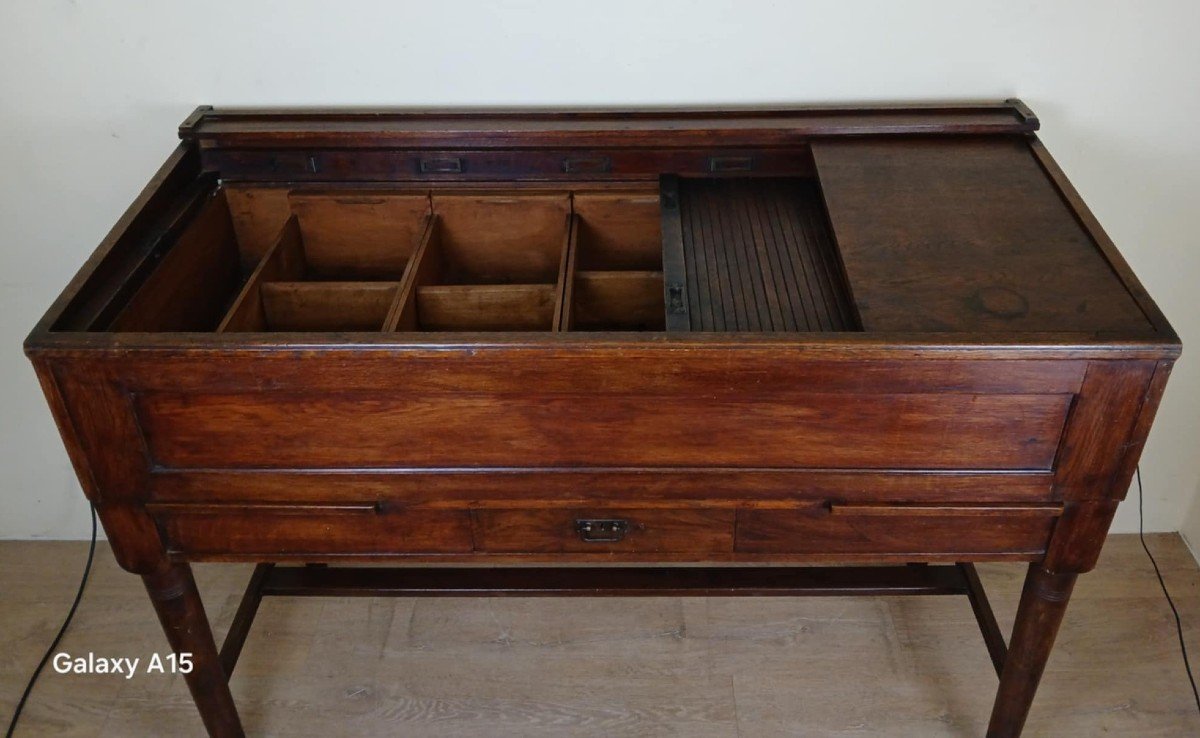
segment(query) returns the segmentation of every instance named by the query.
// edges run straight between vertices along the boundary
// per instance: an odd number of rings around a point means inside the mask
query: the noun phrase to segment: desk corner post
[[[1073,572],[1056,573],[1046,569],[1042,563],[1032,563],[1028,570],[1002,674],[987,733],[987,738],[1017,738],[1022,730],[1068,603],[1077,575]]]
[[[244,732],[229,687],[228,678],[222,665],[205,611],[189,565],[185,563],[169,563],[151,573],[143,575],[144,583],[171,647],[176,654],[191,653],[193,668],[184,677],[209,735],[215,738],[243,738]]]

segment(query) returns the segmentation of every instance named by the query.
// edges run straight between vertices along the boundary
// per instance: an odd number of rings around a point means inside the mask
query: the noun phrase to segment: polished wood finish
[[[244,734],[228,685],[228,674],[216,649],[211,630],[189,566],[184,563],[166,565],[162,570],[144,574],[143,581],[171,647],[176,654],[189,653],[194,666],[184,677],[210,736],[223,738],[233,738]]]
[[[1018,101],[999,104],[755,112],[529,113],[199,112],[182,126],[183,143],[27,339],[26,346],[84,490],[96,505],[120,566],[178,590],[163,626],[188,630],[207,663],[193,686],[211,733],[237,734],[226,678],[234,656],[218,659],[185,567],[191,561],[436,563],[552,566],[596,562],[658,564],[657,591],[702,592],[710,575],[750,593],[757,575],[738,567],[701,577],[668,565],[1031,562],[1040,593],[1094,567],[1109,524],[1135,467],[1180,343],[1035,136],[1037,119]],[[1005,670],[991,735],[1015,735],[1028,709],[1062,609],[1037,593],[1023,607]],[[1002,655],[978,585],[959,571],[995,662]],[[495,575],[531,589],[569,575],[502,568]],[[630,567],[608,575],[602,594],[651,589]],[[335,569],[323,574],[328,592],[361,576]],[[427,584],[440,576],[431,568],[412,575]]]
[[[1043,172],[1024,138],[961,140],[888,141],[884,140],[819,142],[812,149],[845,268],[866,330],[1015,332],[1025,330],[1133,333],[1151,328],[1130,293],[1110,267]],[[898,180],[906,183],[904,189],[887,186]]]
[[[1001,676],[1000,685],[988,730],[988,738],[1010,738],[1020,735],[1060,625],[1077,576],[1074,572],[1051,573],[1035,563],[1030,566],[1019,607],[1009,650]]]

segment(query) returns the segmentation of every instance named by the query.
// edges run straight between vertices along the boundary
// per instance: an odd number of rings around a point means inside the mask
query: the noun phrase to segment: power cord
[[[42,671],[52,656],[72,621],[81,600],[92,567],[97,540],[97,517],[95,507],[91,504],[91,538],[88,556],[80,583],[73,603],[61,627],[30,678],[16,707],[6,733],[6,738],[12,738],[22,711],[31,692]]]
[[[1152,564],[1159,583],[1172,612],[1174,617],[1183,662],[1198,710],[1200,710],[1200,695],[1190,664],[1180,616],[1177,608],[1169,592],[1157,563],[1146,542],[1144,534],[1144,520],[1143,503],[1144,499],[1143,488],[1139,465],[1136,469],[1136,476],[1138,488],[1139,536],[1143,548]]]

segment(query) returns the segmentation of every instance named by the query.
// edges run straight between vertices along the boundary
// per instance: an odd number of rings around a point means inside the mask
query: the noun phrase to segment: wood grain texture
[[[124,568],[146,576],[169,638],[185,634],[206,664],[192,680],[195,702],[213,734],[237,734],[236,717],[186,563],[197,560],[494,565],[651,564],[681,583],[673,565],[1033,562],[990,732],[1016,736],[1027,715],[1075,574],[1092,569],[1147,435],[1180,342],[1048,156],[1030,136],[1038,121],[1019,101],[1002,104],[767,112],[528,113],[196,112],[181,129],[186,140],[25,342],[76,469]],[[796,702],[796,658],[785,665],[757,656],[748,689],[700,662],[678,672],[712,674],[747,699],[757,732],[783,734],[771,704]],[[156,327],[217,309],[235,241],[244,268],[266,247],[217,332],[105,332],[128,301]],[[337,625],[311,665],[327,676],[333,652],[364,653]],[[200,245],[184,232],[215,190],[225,203]],[[629,674],[589,646],[587,690]],[[888,710],[905,735],[931,734],[899,697]],[[646,733],[677,731],[684,709],[656,707]],[[319,683],[286,710],[330,702],[328,682]],[[645,577],[606,568],[604,595]],[[836,709],[844,733],[844,700],[809,709],[808,727]],[[617,733],[621,719],[552,721]],[[411,678],[424,689],[436,675],[418,653]],[[820,674],[845,663],[842,654],[803,662]],[[601,518],[624,521],[627,538],[608,536]],[[711,679],[688,693],[706,711]],[[112,734],[154,734],[166,720],[147,731],[106,723]],[[258,716],[250,732],[274,731],[275,716]],[[388,628],[374,622],[366,640],[384,644]],[[417,713],[444,716],[445,707],[417,701]],[[938,709],[937,725],[962,712],[957,704]],[[407,618],[418,633],[439,619]],[[568,665],[579,676],[579,648]]]
[[[440,236],[447,272],[447,283],[554,283],[558,272],[567,216],[570,212],[570,201],[566,193],[543,195],[508,195],[434,194],[433,210],[439,217]]]
[[[280,230],[292,213],[289,201],[289,189],[285,187],[266,187],[251,185],[225,184],[222,188],[225,195],[243,265],[246,270],[251,271],[272,245]]]
[[[820,142],[812,146],[821,185],[863,327],[869,331],[974,331],[995,333],[1021,331],[1125,332],[1153,336],[1154,330],[1126,288],[1040,168],[1023,137],[953,140]]]
[[[303,241],[308,272],[315,276],[327,279],[400,279],[424,229],[426,217],[432,212],[428,195],[362,191],[352,193],[307,191],[289,193],[289,205],[297,218]]]
[[[571,553],[603,556],[623,552],[656,553],[682,552],[691,553],[726,553],[732,550],[734,512],[730,510],[657,509],[596,506],[587,508],[547,509],[496,509],[476,510],[473,517],[476,549],[481,552],[514,553]],[[619,519],[629,526],[621,541],[609,542],[584,541],[576,529],[576,522],[583,519]]]
[[[1046,509],[1040,514],[996,512],[992,514],[963,513],[949,506],[939,515],[927,510],[914,514],[898,512],[891,515],[857,514],[851,509],[835,515],[822,505],[795,510],[739,510],[737,518],[736,550],[748,553],[824,553],[857,554],[883,552],[922,555],[955,552],[967,557],[991,553],[1025,554],[1029,560],[1036,560],[1047,548],[1057,513]]]
[[[695,331],[749,331],[760,332],[857,330],[857,321],[824,218],[815,184],[810,181],[789,179],[693,180],[679,182],[679,203],[691,327]]]
[[[555,288],[554,284],[503,284],[499,285],[459,285],[421,286],[416,288],[416,307],[420,328],[431,331],[550,331],[553,323]]]
[[[1066,396],[879,395],[865,396],[816,395],[792,398],[787,404],[763,400],[724,401],[672,396],[644,396],[462,395],[442,397],[382,396],[374,394],[309,397],[270,392],[189,395],[156,391],[138,396],[137,409],[153,459],[165,468],[266,468],[662,466],[960,469],[1050,469],[1070,399]]]
[[[656,271],[661,269],[662,257],[662,244],[659,222],[660,201],[656,190],[635,190],[602,193],[576,192],[572,199],[573,211],[581,221],[579,270],[617,270]]]
[[[195,512],[168,512],[158,516],[169,549],[190,555],[218,553],[275,557],[279,556],[302,557],[309,554],[352,553],[463,553],[471,551],[471,528],[468,513],[461,511],[407,511],[396,514],[370,511],[358,514],[331,513],[318,508],[305,513],[301,509],[278,513],[264,511],[215,513],[205,509]]]
[[[216,327],[240,285],[240,262],[237,239],[223,192],[218,192],[209,199],[147,279],[125,305],[109,327],[113,331],[209,331]]]
[[[382,329],[386,316],[396,297],[399,286],[398,282],[277,282],[264,283],[261,288],[261,301],[267,327],[271,330],[292,331],[377,331]]]
[[[572,298],[572,327],[577,330],[663,330],[664,324],[663,273],[655,271],[581,271],[576,274]]]

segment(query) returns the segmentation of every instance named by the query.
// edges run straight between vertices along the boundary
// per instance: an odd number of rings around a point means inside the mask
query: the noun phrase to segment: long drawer
[[[1009,506],[1001,505],[937,505],[833,504],[787,509],[750,509],[738,511],[735,547],[739,553],[764,554],[860,555],[865,554],[957,555],[970,556],[1005,554],[1026,554],[1034,556],[1044,553],[1061,507],[1054,505]]]
[[[1061,507],[1053,504],[956,504],[920,505],[813,503],[801,505],[720,505],[698,500],[667,508],[626,502],[606,505],[526,507],[416,508],[378,504],[151,504],[169,548],[184,557],[276,557],[456,555],[482,558],[520,556],[585,560],[600,555],[617,559],[753,560],[844,556],[933,558],[974,557],[1035,558],[1044,552]]]
[[[165,505],[152,507],[169,549],[179,554],[199,556],[239,556],[286,557],[302,555],[389,555],[471,553],[472,539],[469,512],[464,510],[387,510],[369,503],[358,505]]]

